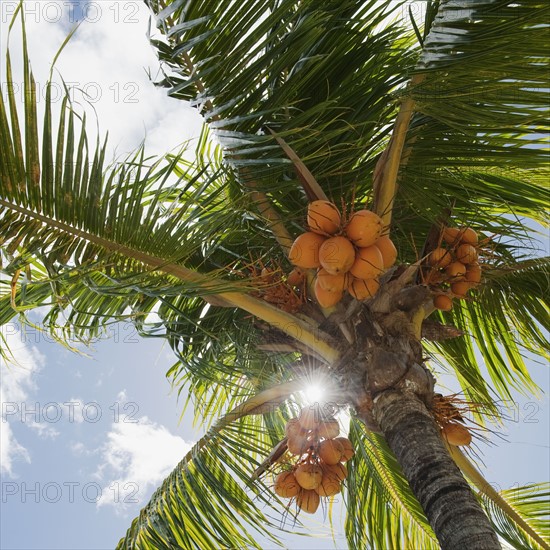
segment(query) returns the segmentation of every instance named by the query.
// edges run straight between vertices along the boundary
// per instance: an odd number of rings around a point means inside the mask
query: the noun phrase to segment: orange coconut
[[[314,490],[303,490],[298,493],[296,499],[296,503],[299,508],[305,512],[312,514],[316,512],[319,506],[320,501],[320,497],[318,493]]]
[[[472,245],[478,245],[479,239],[477,234],[472,228],[466,227],[462,227],[464,228],[460,228],[460,242]]]
[[[274,486],[274,490],[277,495],[286,498],[291,498],[297,496],[301,489],[300,485],[299,485],[293,472],[289,471],[286,471],[281,473],[276,477]]]
[[[310,230],[314,232],[325,235],[332,235],[339,230],[341,222],[341,216],[337,207],[331,202],[323,200],[312,201],[308,206],[307,221]]]
[[[325,497],[329,497],[333,496],[337,494],[341,491],[341,482],[335,474],[329,472],[325,472],[323,476],[320,484],[315,490],[319,495]]]
[[[322,288],[319,278],[316,278],[314,285],[314,290],[315,296],[319,304],[323,308],[329,308],[334,306],[342,299],[343,295],[343,291],[337,291],[333,292]]]
[[[446,267],[445,271],[448,277],[457,280],[463,278],[466,273],[466,268],[464,264],[460,262],[456,261]]]
[[[450,311],[452,308],[452,300],[449,296],[442,294],[437,296],[436,296],[433,301],[434,307],[437,309],[444,311]]]
[[[313,464],[301,464],[295,471],[295,477],[299,485],[304,489],[308,490],[312,490],[319,486],[321,482],[323,476],[323,472],[320,466]]]
[[[301,436],[302,437],[306,435],[306,431],[301,425],[298,418],[291,418],[287,423],[285,427],[285,433],[287,437]]]
[[[340,462],[334,465],[324,464],[323,469],[324,474],[329,473],[333,474],[341,481],[347,478],[348,472],[346,466]]]
[[[335,438],[339,435],[340,429],[338,421],[335,419],[330,419],[322,422],[320,424],[317,432],[319,437],[327,439],[331,439]]]
[[[465,243],[459,246],[456,251],[456,256],[457,260],[464,264],[471,264],[476,262],[478,258],[478,253],[475,247],[470,244]]]
[[[299,267],[307,269],[312,268],[320,267],[319,254],[319,250],[321,246],[327,238],[314,232],[305,232],[296,238],[289,252],[289,259],[292,264]]]
[[[476,263],[468,265],[465,276],[465,280],[473,284],[479,284],[481,281],[482,271],[480,265]]]
[[[348,271],[353,264],[355,259],[355,250],[351,242],[346,238],[342,236],[337,236],[326,239],[319,248],[319,257],[320,265],[328,272],[332,274],[344,273]]]
[[[343,273],[332,274],[328,272],[322,267],[317,273],[317,277],[321,288],[330,292],[342,292],[346,289],[347,283],[347,274]]]
[[[383,228],[383,223],[381,218],[373,212],[368,210],[359,210],[352,215],[345,229],[345,233],[354,244],[360,247],[368,247],[374,245],[380,236]]]
[[[380,283],[375,279],[360,279],[353,277],[348,287],[348,292],[356,299],[360,301],[365,300],[374,296],[380,287]]]
[[[311,442],[306,434],[302,435],[296,435],[288,436],[287,444],[288,452],[293,455],[300,456],[305,453],[311,444]]]
[[[389,236],[385,235],[380,237],[376,242],[375,245],[380,251],[382,255],[383,261],[383,265],[384,269],[388,269],[390,267],[394,265],[397,258],[397,249],[392,241]]]
[[[465,281],[458,281],[460,282],[455,282],[451,284],[451,292],[456,296],[460,298],[461,298],[465,297],[468,291],[471,287],[471,284]]]
[[[351,442],[348,438],[344,437],[338,437],[334,439],[341,444],[343,448],[343,452],[341,462],[345,462],[351,459],[355,453]]]
[[[325,464],[332,465],[339,463],[341,461],[344,450],[343,446],[340,442],[333,439],[326,439],[320,443],[318,451],[318,455]]]
[[[444,268],[448,266],[452,261],[452,257],[450,252],[446,249],[441,247],[435,249],[429,254],[428,259],[428,264],[432,266],[436,266],[439,268]]]
[[[360,279],[373,279],[380,275],[384,268],[384,262],[382,254],[377,246],[373,245],[374,246],[359,248],[355,256],[355,260],[350,268],[350,273],[354,276]]]
[[[444,241],[450,245],[454,245],[459,243],[460,241],[461,232],[459,228],[451,227],[444,228],[442,237]]]
[[[448,443],[452,445],[459,446],[469,445],[472,440],[471,434],[467,428],[461,424],[450,422],[443,426],[442,430],[442,434]]]

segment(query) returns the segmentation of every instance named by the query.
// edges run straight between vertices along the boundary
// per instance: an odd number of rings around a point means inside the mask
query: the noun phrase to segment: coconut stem
[[[415,105],[415,100],[410,97],[405,97],[402,102],[394,126],[388,146],[382,155],[375,169],[373,185],[374,191],[374,211],[382,218],[384,227],[389,227],[391,222],[393,203],[397,189],[397,180],[399,168],[402,160],[405,140]],[[424,79],[424,75],[414,75],[410,82],[411,87],[418,84]]]

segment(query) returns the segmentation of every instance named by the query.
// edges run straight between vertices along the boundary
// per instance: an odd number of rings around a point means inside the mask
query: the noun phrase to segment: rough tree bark
[[[500,550],[501,547],[489,521],[464,478],[445,448],[433,418],[423,403],[412,393],[389,390],[374,398],[373,414],[389,446],[398,460],[413,492],[422,506],[443,550]]]
[[[356,414],[370,429],[382,433],[401,466],[405,477],[423,509],[443,550],[501,550],[499,541],[487,517],[465,479],[446,449],[431,411],[434,393],[434,379],[429,370],[423,363],[423,351],[420,339],[421,327],[416,319],[433,300],[427,289],[421,286],[401,288],[397,281],[386,286],[386,297],[382,295],[360,311],[355,321],[356,345],[345,354],[337,368],[350,395],[354,395]]]

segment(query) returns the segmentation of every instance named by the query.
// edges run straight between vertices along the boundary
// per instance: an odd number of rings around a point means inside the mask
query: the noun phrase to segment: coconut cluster
[[[288,452],[297,459],[291,469],[283,471],[275,479],[274,490],[276,494],[282,497],[295,499],[298,508],[308,513],[315,513],[319,506],[321,497],[331,497],[341,492],[342,484],[348,474],[345,463],[355,454],[351,443],[346,437],[339,437],[339,424],[335,418],[322,419],[319,410],[313,406],[302,409],[298,418],[291,419],[287,424],[286,431],[288,442]]]
[[[442,232],[441,245],[430,253],[426,261],[428,268],[425,282],[439,291],[434,298],[434,305],[437,309],[448,311],[452,308],[452,298],[464,299],[467,295],[468,291],[478,285],[481,281],[481,267],[478,262],[479,252],[479,241],[477,233],[472,229],[468,227],[457,228],[453,227],[445,227]]]
[[[332,202],[317,199],[308,205],[307,221],[309,230],[297,237],[292,246],[289,255],[291,263],[301,269],[318,269],[313,290],[318,302],[324,308],[335,306],[343,297],[345,292],[362,301],[375,295],[379,287],[378,279],[383,272],[396,262],[397,251],[389,236],[382,235],[383,225],[382,219],[370,210],[357,210],[345,223],[338,208]]]

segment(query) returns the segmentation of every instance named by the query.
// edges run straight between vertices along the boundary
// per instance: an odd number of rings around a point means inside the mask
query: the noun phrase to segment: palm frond
[[[415,109],[404,156],[396,207],[396,226],[413,236],[417,234],[409,224],[414,219],[434,220],[438,213],[449,207],[459,224],[467,224],[494,234],[524,240],[523,227],[507,223],[511,217],[527,217],[542,223],[547,222],[546,207],[549,198],[543,168],[546,162],[544,135],[546,126],[544,110],[547,103],[548,75],[544,68],[545,50],[541,33],[549,12],[548,6],[535,1],[486,0],[479,2],[464,0],[450,0],[441,2],[415,71],[422,79],[406,93],[415,101]]]
[[[501,507],[490,498],[483,495],[485,506],[497,532],[503,539],[515,549],[524,550],[534,548],[547,550],[550,546],[549,513],[548,503],[550,498],[550,487],[547,483],[531,484],[520,487],[514,487],[500,491],[500,497],[540,536],[535,539],[519,527],[517,522],[503,511]]]
[[[550,549],[550,525],[548,521],[550,514],[550,509],[548,505],[550,493],[550,484],[546,482],[497,491],[481,474],[468,458],[456,447],[448,445],[449,451],[456,463],[476,488],[479,496],[497,533],[516,549],[528,549],[533,548],[546,550]]]
[[[349,474],[346,490],[346,534],[350,548],[371,548],[375,549],[398,548],[406,548],[438,549],[439,545],[420,505],[412,493],[399,465],[382,437],[368,431],[362,423],[352,418],[350,428],[350,438],[353,443],[356,453],[349,465]]]
[[[286,219],[299,219],[305,202],[284,153],[265,127],[269,126],[294,149],[329,196],[338,201],[341,195],[349,201],[356,187],[363,201],[369,187],[367,173],[387,136],[387,125],[396,110],[390,94],[404,82],[405,70],[412,62],[410,47],[412,42],[398,25],[387,23],[397,12],[399,5],[355,1],[315,3],[287,0],[271,4],[255,1],[236,7],[230,0],[217,5],[212,11],[208,2],[158,2],[154,0],[148,3],[157,16],[157,25],[166,38],[153,41],[169,71],[164,82],[172,96],[191,101],[203,112],[245,185],[253,184],[268,194],[276,205],[284,209]],[[252,16],[259,23],[251,28],[242,22]]]
[[[296,323],[315,340],[312,329],[290,315],[244,293],[255,288],[249,277],[231,273],[248,262],[243,256],[244,244],[253,242],[248,233],[255,234],[258,247],[265,229],[264,221],[247,214],[247,196],[232,197],[233,209],[225,208],[230,186],[221,169],[191,165],[181,160],[181,154],[155,160],[147,159],[142,148],[121,164],[105,168],[105,144],[97,144],[90,167],[84,125],[75,148],[76,115],[65,96],[60,112],[55,153],[51,142],[52,124],[51,84],[47,85],[42,155],[20,158],[18,144],[22,141],[17,120],[17,106],[9,103],[8,110],[0,97],[0,129],[4,159],[0,193],[0,228],[9,262],[4,271],[13,274],[33,261],[40,261],[48,276],[32,284],[42,286],[41,291],[34,293],[39,303],[19,302],[18,310],[49,300],[47,288],[52,290],[49,299],[54,306],[47,320],[54,326],[61,314],[63,299],[71,308],[65,323],[79,332],[90,331],[93,335],[106,320],[119,319],[130,310],[133,316],[146,314],[154,305],[150,299],[140,311],[143,295],[159,297],[163,292],[173,296],[177,292],[192,296],[217,294],[235,308],[237,300],[251,314],[256,307],[270,311],[271,321],[284,328]],[[29,151],[39,151],[38,131],[32,122],[36,108],[32,79],[24,42],[26,80],[24,114],[31,121],[26,126],[25,144]],[[7,318],[11,304],[4,301],[2,317]],[[11,69],[8,63],[8,83],[12,81]],[[26,289],[15,300],[28,297]],[[175,174],[176,184],[167,183]],[[10,110],[12,123],[6,115]],[[179,189],[175,198],[174,185]]]
[[[261,544],[255,540],[251,533],[255,531],[275,544],[281,544],[269,531],[276,524],[259,510],[259,502],[270,508],[274,515],[282,514],[276,507],[277,499],[268,486],[256,479],[253,486],[251,481],[254,470],[259,466],[260,457],[267,455],[274,443],[265,426],[261,410],[271,410],[270,417],[271,429],[276,418],[280,433],[283,425],[281,415],[276,413],[277,406],[304,385],[303,381],[297,380],[284,384],[278,385],[250,397],[219,420],[181,461],[154,494],[148,504],[133,522],[125,537],[119,542],[118,549],[140,546],[191,548],[238,547],[243,545],[254,548],[262,548]],[[247,494],[246,489],[252,489],[256,495],[254,500]]]
[[[496,401],[511,402],[514,390],[530,395],[539,391],[532,379],[527,364],[530,352],[540,357],[546,357],[548,346],[546,332],[550,326],[547,296],[548,258],[521,261],[515,265],[487,270],[487,279],[471,300],[456,303],[451,312],[440,314],[440,319],[446,324],[460,327],[467,332],[464,336],[427,345],[438,354],[454,371],[467,400],[482,404],[485,412],[493,418],[500,415]],[[483,423],[483,416],[476,414],[476,419]]]

